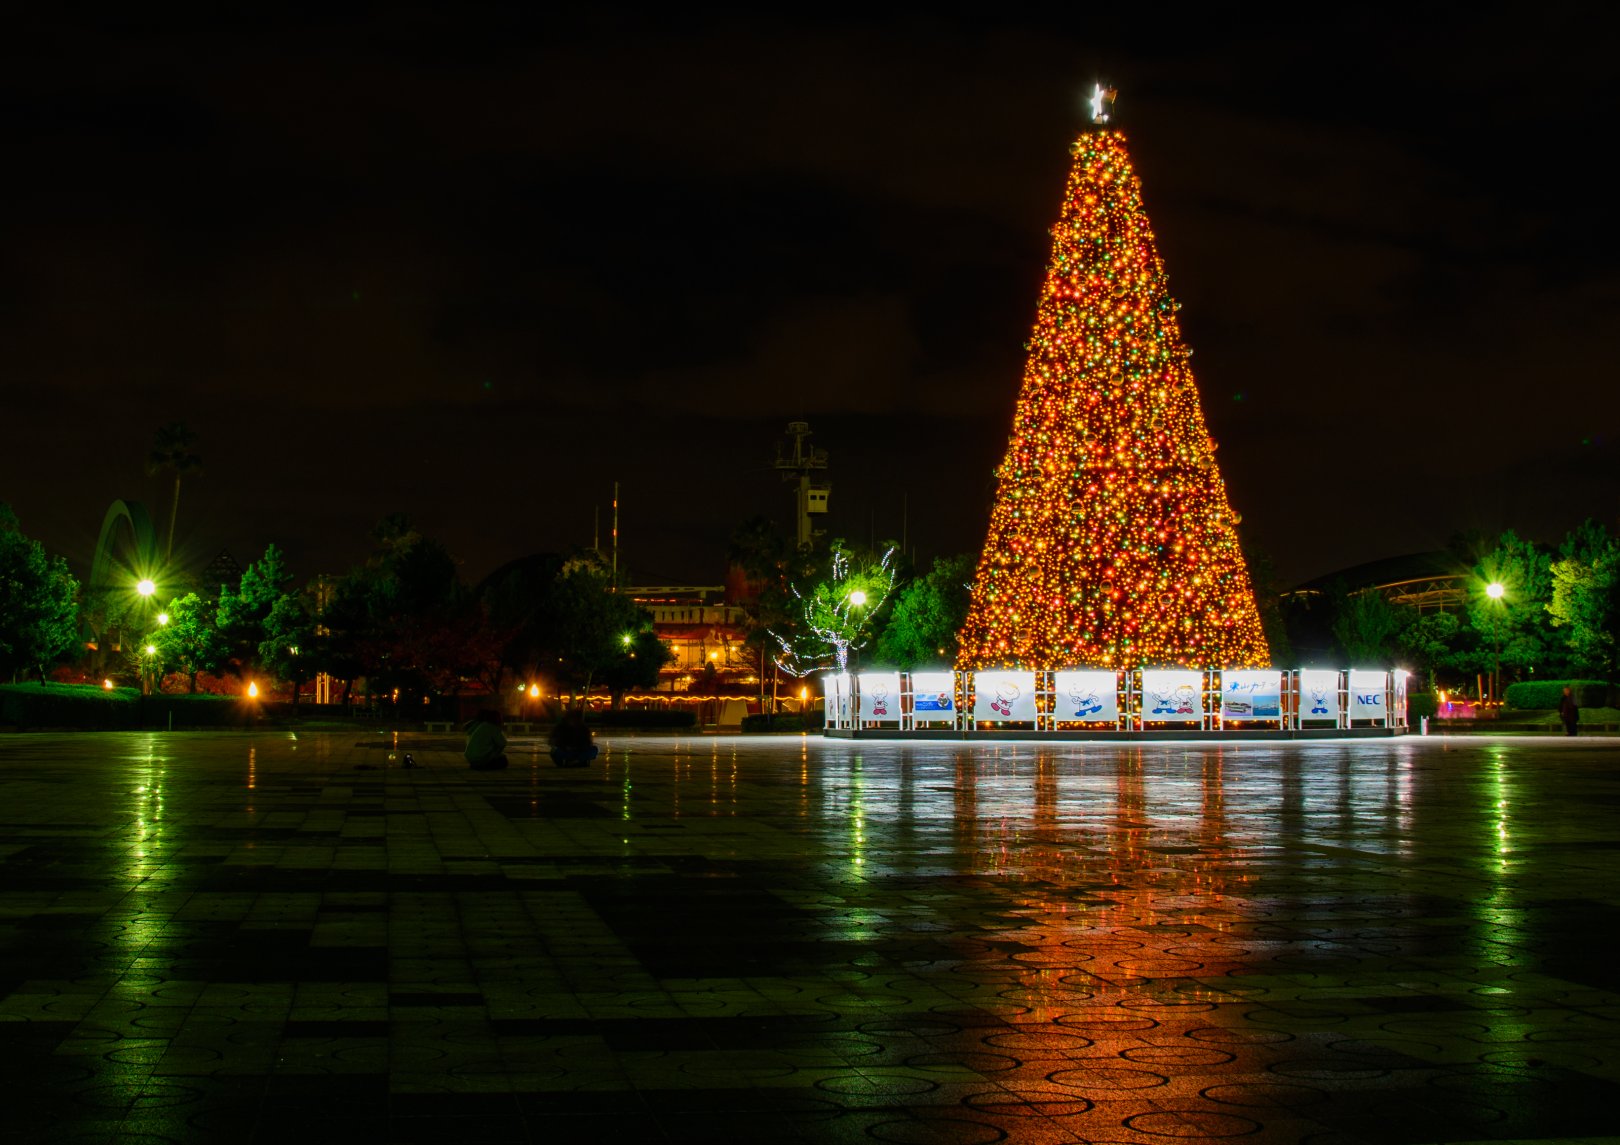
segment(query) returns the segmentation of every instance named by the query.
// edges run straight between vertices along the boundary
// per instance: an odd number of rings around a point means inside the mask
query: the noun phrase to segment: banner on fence
[[[1034,672],[982,671],[974,674],[975,699],[973,716],[976,720],[990,722],[1034,722],[1036,717],[1035,676]]]
[[[923,672],[912,674],[910,678],[913,696],[913,708],[918,718],[928,720],[944,719],[954,714],[955,674],[951,672]]]
[[[1389,713],[1386,704],[1387,673],[1362,670],[1351,670],[1349,674],[1349,689],[1350,697],[1349,712],[1351,720],[1364,719],[1384,721]]]
[[[864,672],[859,675],[859,720],[899,725],[900,719],[900,678],[898,673],[874,673]]]
[[[1197,671],[1151,669],[1142,671],[1142,720],[1150,722],[1201,722],[1203,714],[1202,695],[1204,674]]]
[[[1065,722],[1090,721],[1117,723],[1119,716],[1117,677],[1113,671],[1057,671],[1055,675],[1055,698],[1054,719]]]
[[[1237,721],[1252,720],[1279,720],[1281,715],[1281,676],[1279,672],[1259,670],[1224,670],[1222,674],[1221,715],[1223,720]]]
[[[1299,717],[1305,720],[1316,720],[1329,719],[1337,721],[1340,715],[1339,685],[1340,672],[1328,670],[1302,670],[1299,675],[1300,684]]]

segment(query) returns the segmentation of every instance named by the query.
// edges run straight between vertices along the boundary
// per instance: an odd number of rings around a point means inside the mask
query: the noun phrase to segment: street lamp
[[[138,594],[145,598],[149,598],[156,592],[156,586],[154,581],[149,578],[143,578],[137,582],[135,587]]]
[[[1496,603],[1496,607],[1492,609],[1493,663],[1492,698],[1493,702],[1499,702],[1499,625],[1500,603],[1505,593],[1505,586],[1499,582],[1493,581],[1486,586],[1486,593],[1489,599]]]

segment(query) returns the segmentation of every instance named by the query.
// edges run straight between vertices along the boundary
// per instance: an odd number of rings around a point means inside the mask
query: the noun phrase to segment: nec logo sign
[[[1356,703],[1361,706],[1368,707],[1382,706],[1383,697],[1381,693],[1362,694],[1358,693],[1354,697]]]

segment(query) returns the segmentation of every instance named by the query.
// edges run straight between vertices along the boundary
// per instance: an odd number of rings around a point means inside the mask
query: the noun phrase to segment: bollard
[[[1420,717],[1420,734],[1424,736],[1428,736],[1428,731],[1429,717]]]

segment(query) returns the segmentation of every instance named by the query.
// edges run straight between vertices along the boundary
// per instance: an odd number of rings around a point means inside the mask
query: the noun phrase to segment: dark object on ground
[[[1567,737],[1578,735],[1579,707],[1570,685],[1563,688],[1558,709],[1559,717],[1564,726]]]
[[[486,708],[480,710],[477,716],[465,726],[468,737],[464,756],[471,768],[478,770],[497,770],[507,768],[508,762],[504,753],[507,741],[501,726],[501,715],[496,709]]]
[[[599,755],[599,749],[594,745],[590,745],[586,748],[567,751],[552,748],[550,755],[556,765],[560,767],[582,767],[587,765]]]
[[[598,750],[592,741],[592,733],[585,723],[582,711],[576,708],[567,712],[552,730],[549,739],[552,760],[559,766],[584,766],[597,756]]]

